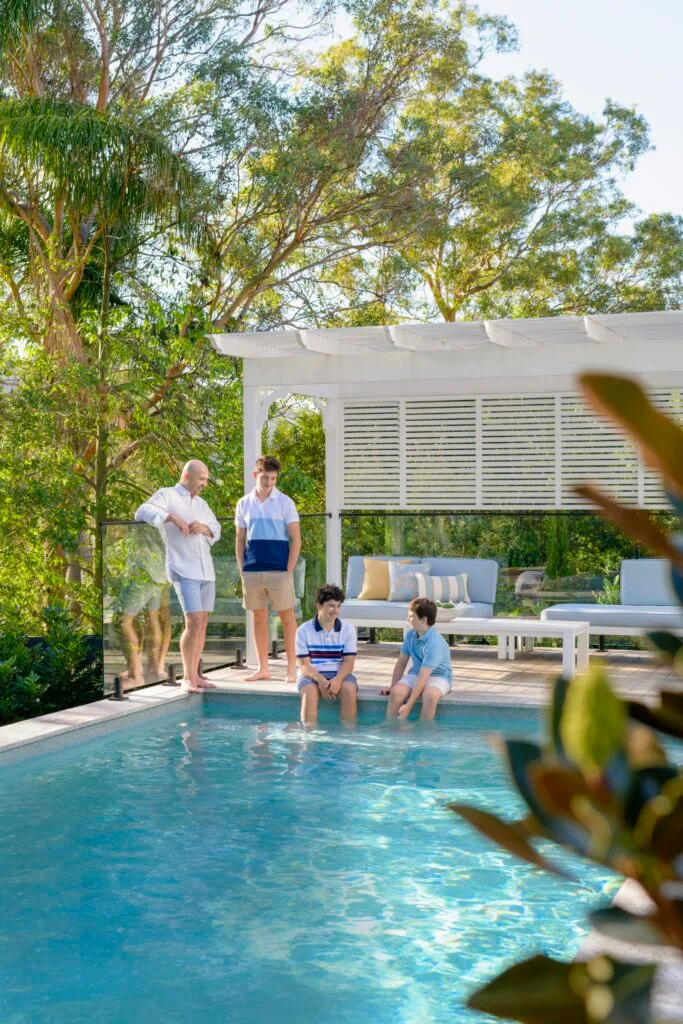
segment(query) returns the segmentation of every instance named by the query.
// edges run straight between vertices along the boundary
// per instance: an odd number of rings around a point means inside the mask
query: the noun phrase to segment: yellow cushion
[[[357,600],[388,600],[390,587],[389,566],[389,560],[378,559],[370,557],[364,557],[364,579],[362,588]],[[402,560],[400,564],[408,564],[410,560]]]

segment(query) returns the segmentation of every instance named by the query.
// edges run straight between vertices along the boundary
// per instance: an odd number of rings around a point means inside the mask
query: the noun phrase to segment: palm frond
[[[34,25],[46,8],[45,0],[0,0],[0,53],[4,52],[8,45],[16,40],[21,31],[29,29]]]
[[[141,219],[154,219],[157,214],[174,210],[179,224],[185,224],[187,201],[201,187],[201,180],[186,160],[174,154],[163,137],[109,112],[101,113],[86,105],[42,98],[0,101],[0,157],[31,168],[40,175],[42,183],[67,196],[70,202],[81,208],[98,208],[104,212],[127,208]]]

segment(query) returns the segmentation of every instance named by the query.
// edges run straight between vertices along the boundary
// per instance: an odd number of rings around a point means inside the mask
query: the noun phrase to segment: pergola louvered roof
[[[296,358],[380,355],[402,352],[425,353],[490,352],[503,349],[554,349],[585,344],[608,347],[632,343],[683,342],[683,310],[659,312],[479,321],[460,321],[449,323],[407,323],[398,325],[342,328],[318,328],[269,332],[224,333],[213,336],[216,347],[221,353],[247,359]]]

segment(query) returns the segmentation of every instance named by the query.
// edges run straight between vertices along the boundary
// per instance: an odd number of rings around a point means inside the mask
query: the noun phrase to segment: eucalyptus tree
[[[644,308],[677,301],[681,226],[674,217],[654,218],[625,235],[616,228],[629,209],[614,182],[649,144],[643,118],[611,103],[601,119],[584,118],[563,101],[557,85],[545,74],[494,83],[480,72],[485,54],[516,45],[511,25],[463,4],[426,0],[305,0],[281,0],[0,0],[0,339],[4,344],[3,367],[21,380],[18,388],[0,398],[0,475],[13,482],[13,500],[0,493],[0,572],[30,566],[55,593],[67,567],[70,595],[89,590],[93,528],[106,515],[129,515],[150,477],[173,477],[188,440],[222,482],[216,505],[226,509],[240,484],[240,371],[235,362],[215,356],[207,337],[213,331],[394,320],[419,315],[465,316],[591,308]],[[22,511],[36,519],[29,558],[11,539]],[[333,43],[321,36],[341,10],[347,14],[348,36]]]

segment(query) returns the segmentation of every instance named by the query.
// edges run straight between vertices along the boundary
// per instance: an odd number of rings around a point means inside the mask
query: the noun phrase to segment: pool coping
[[[275,699],[278,705],[283,697],[298,705],[299,695],[291,684],[273,680],[250,683],[236,680],[217,682],[216,688],[200,694],[191,694],[182,688],[159,684],[128,693],[124,701],[116,701],[109,698],[0,727],[0,766],[30,755],[54,750],[69,743],[114,731],[133,719],[150,718],[164,713],[173,706],[207,700],[212,703],[226,698],[255,697]],[[455,691],[444,698],[441,706],[451,714],[458,707],[477,707],[486,710],[507,709],[527,712],[548,704],[545,700],[501,698],[486,692],[459,692]],[[380,695],[378,685],[359,685],[359,702],[385,702],[387,697]]]

